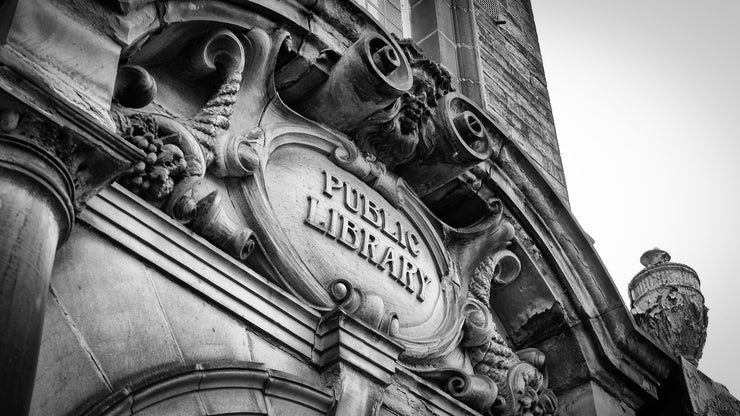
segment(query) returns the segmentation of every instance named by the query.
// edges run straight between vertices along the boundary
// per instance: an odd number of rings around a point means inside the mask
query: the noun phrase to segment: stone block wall
[[[123,398],[132,381],[168,369],[217,363],[264,363],[265,368],[285,372],[312,386],[321,386],[319,374],[308,362],[288,353],[285,345],[281,348],[232,311],[219,307],[164,273],[153,265],[133,255],[127,248],[116,245],[109,238],[88,226],[79,225],[57,256],[47,308],[41,348],[30,415],[55,415],[78,414],[104,399],[114,402],[116,394]],[[198,409],[185,409],[183,403],[163,403],[142,414],[196,414]],[[221,400],[220,407],[227,406],[229,401]],[[251,406],[242,404],[242,410]]]
[[[499,0],[498,15],[492,13],[491,0],[474,0],[474,6],[476,20],[485,94],[484,107],[496,117],[500,128],[513,140],[540,166],[561,198],[567,202],[567,188],[555,128],[534,19],[530,0]]]

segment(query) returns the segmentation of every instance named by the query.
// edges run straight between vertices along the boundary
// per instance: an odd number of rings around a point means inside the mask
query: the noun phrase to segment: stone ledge
[[[118,185],[115,184],[90,201],[89,208],[80,215],[81,220],[149,262],[160,271],[233,314],[268,338],[274,339],[308,362],[312,356],[315,329],[318,325],[320,315],[296,298],[288,294],[247,267],[241,264],[165,215]]]

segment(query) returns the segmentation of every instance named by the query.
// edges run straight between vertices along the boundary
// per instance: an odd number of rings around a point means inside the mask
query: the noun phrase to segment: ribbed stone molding
[[[629,294],[632,306],[632,314],[639,325],[677,357],[683,357],[696,365],[701,357],[706,339],[708,319],[704,298],[700,290],[700,281],[696,272],[686,265],[670,262],[671,256],[665,251],[655,248],[644,253],[641,257],[641,262],[645,268],[636,275],[629,284]]]

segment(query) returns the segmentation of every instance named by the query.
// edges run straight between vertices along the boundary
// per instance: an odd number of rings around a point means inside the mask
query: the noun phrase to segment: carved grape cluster
[[[120,181],[127,189],[154,203],[160,203],[174,190],[174,178],[184,174],[187,166],[187,162],[182,151],[177,145],[179,138],[175,133],[160,138],[160,131],[154,118],[148,115],[136,114],[121,119],[121,128],[122,134],[127,140],[146,153],[145,158],[134,165]]]

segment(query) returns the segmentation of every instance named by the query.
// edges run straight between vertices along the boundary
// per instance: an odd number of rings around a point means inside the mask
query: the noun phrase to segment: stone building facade
[[[642,330],[620,297],[591,242],[571,214],[531,8],[528,1],[438,0],[5,0],[0,2],[0,253],[0,409],[2,415],[578,415],[699,414],[695,391],[722,392],[650,326]],[[731,395],[706,395],[710,408],[737,409]],[[682,400],[665,400],[678,392]]]

